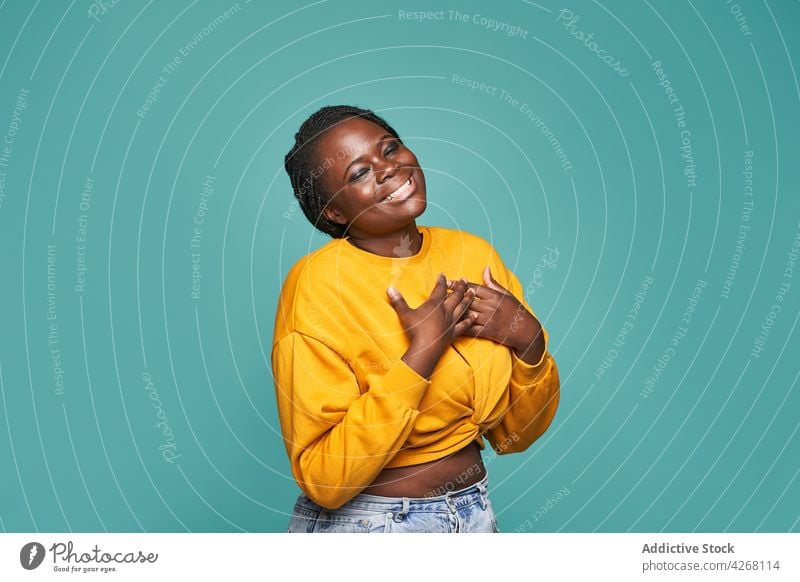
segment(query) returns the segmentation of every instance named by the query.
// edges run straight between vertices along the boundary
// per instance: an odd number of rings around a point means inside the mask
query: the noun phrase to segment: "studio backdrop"
[[[0,529],[7,531],[283,532],[299,490],[291,474],[278,422],[270,357],[277,297],[289,267],[330,240],[310,225],[294,198],[282,161],[302,120],[324,105],[348,104],[371,109],[388,121],[416,154],[427,178],[428,207],[417,223],[470,231],[490,241],[522,283],[527,299],[545,326],[561,377],[561,403],[548,433],[521,454],[483,453],[501,532],[783,532],[800,530],[798,335],[800,296],[800,146],[800,3],[787,1],[497,2],[202,2],[8,0],[0,5]]]

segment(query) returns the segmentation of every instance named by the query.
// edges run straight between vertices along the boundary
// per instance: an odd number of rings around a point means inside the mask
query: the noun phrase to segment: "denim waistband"
[[[458,508],[468,506],[478,502],[484,510],[487,504],[488,494],[488,472],[478,481],[464,488],[448,491],[442,495],[426,497],[389,497],[360,493],[335,510],[326,510],[341,513],[351,511],[364,511],[391,512],[402,515],[412,511],[439,512],[455,512]],[[324,509],[309,498],[305,494],[301,494],[299,501],[309,509],[320,511]]]

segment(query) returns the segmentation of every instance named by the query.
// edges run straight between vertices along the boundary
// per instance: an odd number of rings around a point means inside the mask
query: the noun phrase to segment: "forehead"
[[[384,128],[372,122],[362,118],[352,118],[339,123],[325,131],[320,137],[318,144],[319,151],[324,157],[332,159],[336,165],[342,164],[346,165],[352,160],[368,152],[382,135],[388,133]]]

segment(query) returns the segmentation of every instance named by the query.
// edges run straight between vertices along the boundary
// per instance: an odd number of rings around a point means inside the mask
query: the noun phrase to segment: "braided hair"
[[[340,105],[322,107],[304,121],[295,136],[295,143],[285,157],[284,166],[289,176],[295,196],[306,217],[314,227],[334,238],[343,238],[350,224],[342,225],[328,220],[323,211],[331,198],[331,194],[325,191],[319,178],[327,166],[319,161],[318,139],[325,131],[342,122],[355,117],[363,118],[383,128],[402,143],[396,131],[383,119],[370,110],[353,106]]]

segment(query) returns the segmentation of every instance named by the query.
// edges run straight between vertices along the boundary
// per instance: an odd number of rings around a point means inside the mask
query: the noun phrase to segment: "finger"
[[[498,291],[490,287],[477,283],[468,282],[467,285],[470,288],[474,289],[476,293],[476,298],[482,300],[496,298],[498,293]]]
[[[482,314],[472,310],[473,309],[467,309],[462,316],[461,320],[471,319],[475,325],[484,325],[487,321],[486,317]]]
[[[453,328],[454,336],[457,337],[461,335],[477,335],[471,330],[477,326],[476,319],[468,315],[468,316],[461,320],[456,323]]]
[[[436,282],[432,291],[430,295],[430,298],[438,300],[444,299],[447,294],[447,289],[446,278],[444,273],[440,273],[437,277]]]
[[[482,314],[490,314],[496,312],[502,304],[501,298],[497,294],[496,292],[492,291],[493,295],[487,296],[485,294],[482,300],[476,300],[471,303],[470,309]]]
[[[405,313],[410,309],[402,295],[396,288],[390,286],[387,289],[387,293],[390,299],[390,303],[395,310],[399,313]]]
[[[480,327],[474,324],[469,326],[468,326],[462,330],[459,337],[482,337],[478,329]]]
[[[490,288],[494,289],[498,291],[505,291],[505,289],[501,286],[497,282],[491,275],[490,267],[488,265],[484,268],[483,275],[483,280],[485,285]]]
[[[465,280],[458,280],[452,290],[444,301],[445,306],[452,312],[454,311],[463,298],[464,294],[467,289],[467,285]]]
[[[475,293],[473,289],[469,288],[465,292],[462,299],[459,303],[454,310],[453,314],[455,319],[460,319],[471,305],[473,301]]]
[[[448,279],[447,281],[447,285],[448,289],[452,290],[459,281],[462,281],[466,284],[470,282],[464,277],[459,278],[461,279],[451,279],[453,280]]]

